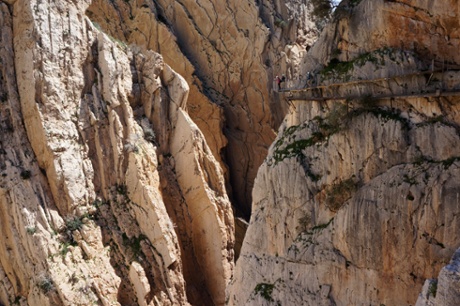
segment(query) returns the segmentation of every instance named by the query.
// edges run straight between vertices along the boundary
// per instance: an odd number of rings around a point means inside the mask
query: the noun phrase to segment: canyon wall
[[[227,174],[227,186],[239,215],[248,219],[251,211],[251,193],[257,169],[265,157],[269,146],[274,139],[275,133],[287,110],[285,103],[276,99],[271,90],[274,76],[293,70],[308,44],[312,44],[317,34],[314,26],[309,20],[310,7],[303,1],[257,1],[230,1],[222,2],[210,0],[200,2],[192,1],[116,1],[94,0],[86,14],[105,31],[120,40],[161,53],[166,63],[185,78],[190,87],[187,111],[203,133],[213,153]]]
[[[233,273],[235,254],[239,249],[245,230],[245,221],[239,218],[236,235],[234,216],[249,218],[253,181],[288,107],[272,93],[272,81],[275,74],[290,73],[318,34],[309,20],[309,6],[304,1],[226,1],[126,1],[90,0],[80,1],[0,0],[1,11],[0,158],[0,225],[3,234],[0,240],[0,305],[224,305],[226,287]]]
[[[460,134],[458,35],[458,1],[384,0],[343,1],[318,39],[309,0],[214,1],[86,0],[82,1],[0,0],[0,229],[0,305],[361,305],[442,305],[458,301],[458,230]],[[297,89],[305,86],[332,85],[319,91],[320,98],[311,100],[273,91],[275,75],[287,75],[287,87]],[[236,267],[235,260],[250,215],[250,223]],[[351,97],[321,101],[321,96]]]
[[[187,81],[165,64],[162,56],[150,50],[131,47],[103,33],[85,15],[91,1],[48,3],[37,1],[13,1],[1,4],[2,42],[1,161],[1,225],[3,234],[0,240],[0,303],[28,305],[87,305],[93,303],[107,305],[151,305],[224,304],[225,288],[233,270],[234,225],[232,209],[226,192],[224,174],[204,136],[186,112],[189,92]]]
[[[313,72],[308,86],[335,85],[315,90],[307,88],[295,98],[295,93],[283,94],[292,104],[264,163],[259,169],[253,192],[253,209],[250,223],[228,292],[229,305],[416,305],[456,305],[458,300],[458,255],[449,262],[459,246],[459,197],[460,123],[458,57],[458,5],[456,1],[441,4],[428,1],[344,1],[336,10],[332,20],[301,62],[300,78],[291,85],[300,89],[307,83],[307,71]],[[321,101],[321,96],[342,97],[349,97]],[[430,72],[441,69],[436,78]]]

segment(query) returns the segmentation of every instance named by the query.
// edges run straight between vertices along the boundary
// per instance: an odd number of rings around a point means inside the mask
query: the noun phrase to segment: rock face
[[[454,2],[440,6],[424,1],[363,1],[344,2],[336,11],[335,21],[326,28],[299,68],[301,77],[294,86],[304,86],[306,71],[314,71],[316,85],[343,83],[336,93],[340,96],[348,94],[359,98],[318,102],[306,100],[293,101],[292,113],[287,115],[266,160],[259,170],[253,192],[253,208],[251,220],[228,292],[230,305],[414,305],[426,279],[435,278],[459,246],[458,228],[460,224],[458,217],[460,141],[458,96],[403,98],[401,88],[420,94],[421,84],[431,85],[423,74],[401,79],[398,86],[375,88],[358,85],[360,80],[394,77],[429,68],[434,59],[434,70],[442,66],[442,58],[451,64],[460,62],[451,45],[456,38],[455,28],[458,23],[458,4]],[[440,305],[457,305],[457,275],[454,255],[454,261],[442,270],[438,282],[443,288],[435,300]],[[441,90],[443,85],[458,91],[459,77],[455,72],[445,72],[436,87]],[[374,99],[380,90],[395,95],[390,98]],[[422,294],[430,291],[428,283]]]
[[[414,305],[442,305],[458,305],[458,262],[459,232],[460,98],[447,93],[460,90],[458,43],[460,26],[457,1],[361,0],[343,1],[317,41],[309,0],[254,1],[85,0],[81,1],[0,0],[0,294],[0,305],[354,305]],[[320,91],[320,95],[353,97],[319,102],[297,99],[289,109],[283,96],[273,91],[274,75],[287,74],[287,87],[305,86],[308,71],[314,74],[308,85],[342,85]],[[234,216],[248,219],[252,209],[251,221],[236,269],[233,264],[246,223],[238,218],[236,235]],[[380,79],[362,86],[361,80]],[[277,139],[273,132],[281,125]]]
[[[313,24],[308,21],[309,6],[298,1],[257,1],[223,1],[208,0],[199,2],[193,1],[112,1],[94,0],[88,10],[87,15],[112,35],[124,41],[148,48],[162,54],[166,63],[185,78],[190,87],[187,109],[191,117],[203,133],[215,157],[228,172],[227,183],[239,214],[249,219],[251,208],[251,191],[257,170],[266,155],[268,147],[275,138],[274,128],[278,127],[287,110],[283,101],[276,101],[271,90],[274,74],[290,73],[307,45],[312,43],[316,35]],[[111,20],[121,20],[117,25]]]
[[[273,75],[291,69],[317,34],[308,20],[309,5],[295,1],[225,1],[82,1],[5,0],[0,2],[1,45],[0,120],[0,228],[0,305],[86,305],[94,303],[106,305],[223,305],[226,299],[225,289],[233,273],[234,249],[239,250],[246,221],[239,222],[238,245],[235,249],[235,229],[230,197],[239,216],[249,218],[252,186],[257,170],[275,136],[273,128],[278,126],[288,109],[276,101],[271,90]]]
[[[308,54],[303,60],[303,65],[299,67],[301,81],[297,85],[305,85],[307,71],[313,71],[318,72],[334,58],[343,62],[352,61],[369,52],[391,48],[397,50],[402,50],[416,53],[421,58],[429,65],[434,61],[437,68],[447,64],[460,63],[459,55],[456,51],[460,38],[457,30],[460,26],[460,22],[458,18],[459,6],[458,1],[437,2],[410,0],[380,0],[374,1],[360,0],[356,1],[348,0],[342,2],[335,12],[332,22],[325,29]]]
[[[281,131],[277,144],[271,148],[271,159],[260,169],[254,192],[254,210],[230,291],[230,305],[236,305],[277,301],[283,304],[330,305],[365,304],[407,305],[413,304],[424,280],[433,276],[449,258],[457,246],[459,237],[456,232],[459,222],[455,215],[459,190],[456,182],[459,174],[456,161],[460,150],[457,131],[447,124],[426,120],[416,123],[406,119],[416,114],[408,111],[390,119],[386,111],[355,110],[343,130],[321,138],[324,131],[313,118],[324,114],[317,103],[297,107],[299,112],[309,117],[288,118],[290,128]],[[397,105],[402,108],[408,101],[413,108],[421,100],[405,101]],[[280,182],[292,182],[288,186]]]
[[[459,258],[460,254],[458,249],[449,264],[447,266],[443,267],[439,275],[438,279],[431,279],[426,281],[417,301],[416,306],[454,305],[458,305],[460,302],[460,281]]]
[[[222,305],[225,300],[225,288],[232,274],[233,266],[234,222],[221,165],[208,145],[205,137],[186,112],[190,90],[186,80],[167,65],[160,54],[146,49],[129,47],[98,29],[85,14],[91,1],[67,1],[51,2],[18,0],[0,4],[1,43],[0,164],[1,168],[0,187],[0,304],[41,305],[189,305]]]

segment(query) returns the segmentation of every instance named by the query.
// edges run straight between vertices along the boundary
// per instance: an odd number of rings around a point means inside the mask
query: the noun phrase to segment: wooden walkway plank
[[[405,74],[367,80],[357,80],[326,85],[320,85],[309,87],[293,89],[295,88],[280,89],[278,93],[285,95],[288,100],[309,100],[313,101],[336,100],[355,99],[367,96],[378,99],[397,97],[405,98],[428,97],[451,96],[460,96],[460,82],[454,85],[452,83],[446,84],[444,76],[447,73],[455,73],[460,71],[460,69],[446,71],[437,69],[438,70],[429,70],[421,71]],[[346,95],[340,94],[340,87],[362,85],[371,84],[374,86],[380,86],[379,90],[377,94],[373,93],[350,94]],[[419,85],[416,93],[408,91],[407,85],[409,82],[418,84]],[[428,80],[418,79],[413,79],[413,77],[424,76],[429,76]],[[395,93],[394,88],[401,89],[406,92]],[[325,90],[333,95],[325,96]],[[433,80],[437,80],[437,83],[430,84]],[[384,91],[388,91],[385,95]]]

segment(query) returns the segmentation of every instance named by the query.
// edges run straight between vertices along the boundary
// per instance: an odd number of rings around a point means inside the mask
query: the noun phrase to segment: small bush
[[[347,107],[343,104],[339,103],[334,105],[330,112],[325,118],[317,117],[314,118],[318,125],[318,131],[312,132],[311,137],[306,139],[302,139],[296,140],[296,135],[294,135],[297,131],[304,128],[306,126],[292,126],[284,131],[283,135],[275,144],[273,156],[275,164],[286,158],[297,157],[302,157],[303,152],[306,148],[325,141],[329,136],[340,131],[345,125],[347,118]],[[316,181],[320,179],[320,176],[314,175],[313,173],[312,180]],[[293,141],[283,146],[286,141]]]
[[[156,137],[154,132],[151,128],[150,130],[145,130],[144,133],[144,139],[152,143],[155,143]]]
[[[148,240],[147,236],[141,234],[137,237],[132,237],[131,239],[124,233],[122,234],[123,244],[126,246],[130,247],[131,250],[133,255],[133,258],[138,258],[143,255],[142,249],[142,245],[141,244],[143,240]]]
[[[77,276],[76,272],[73,272],[71,276],[69,277],[69,281],[70,283],[76,285],[74,284],[78,283],[79,279],[78,274]]]
[[[40,289],[41,289],[43,293],[47,294],[49,292],[54,290],[55,289],[54,284],[50,276],[49,276],[45,274],[41,274],[38,278],[37,280],[37,284]]]
[[[320,231],[326,228],[331,224],[334,219],[335,218],[331,218],[327,223],[319,224],[311,228],[311,231],[308,233],[312,234],[315,231]]]
[[[31,235],[35,234],[37,230],[38,229],[34,226],[29,226],[26,228],[26,232]]]
[[[21,178],[25,180],[30,179],[31,175],[31,172],[28,170],[23,170],[20,174]]]
[[[124,184],[117,184],[116,186],[116,190],[118,194],[123,195],[127,195],[127,186]]]
[[[143,131],[144,135],[144,139],[154,144],[156,143],[156,135],[149,120],[147,118],[143,118],[140,122],[140,125]]]
[[[370,94],[369,94],[362,96],[358,101],[359,104],[362,108],[367,109],[371,109],[376,107],[377,105],[378,99],[376,99]]]
[[[399,122],[404,130],[411,130],[411,125],[410,121],[402,116],[400,110],[392,110],[384,108],[378,107],[373,108],[369,107],[360,107],[347,114],[349,119],[359,116],[366,113],[371,114],[385,122],[390,121],[395,121]]]
[[[311,222],[311,216],[307,214],[304,215],[304,216],[298,219],[298,224],[299,224],[297,228],[300,232],[306,231],[308,228]]]
[[[3,102],[3,103],[8,101],[8,94],[9,93],[5,92],[1,94],[0,97],[0,101]]]
[[[312,14],[313,14],[315,20],[322,20],[327,19],[329,18],[333,8],[333,4],[331,0],[311,0],[311,4],[313,5],[313,10]]]
[[[69,251],[69,247],[75,245],[71,242],[67,241],[61,244],[61,249],[60,247],[59,254],[64,257],[65,257],[70,250]]]
[[[83,225],[83,220],[77,217],[70,217],[66,219],[65,223],[67,231],[73,232],[73,231],[81,229]]]
[[[430,283],[428,290],[428,294],[434,297],[434,298],[436,297],[438,281],[436,280],[432,280]]]
[[[260,284],[257,284],[254,290],[255,295],[259,295],[263,297],[264,299],[268,301],[272,302],[275,300],[271,297],[274,288],[274,284],[262,283],[258,283]]]
[[[287,24],[285,20],[284,22],[284,20],[279,18],[275,18],[274,23],[275,26],[278,27],[282,28],[286,27]]]

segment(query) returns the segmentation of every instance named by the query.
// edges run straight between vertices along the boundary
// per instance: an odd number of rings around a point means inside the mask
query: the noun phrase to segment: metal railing
[[[409,97],[460,96],[460,69],[456,69],[446,70],[444,69],[420,71],[380,78],[372,79],[360,79],[337,83],[303,87],[304,88],[290,88],[280,89],[278,92],[282,94],[289,100],[310,100],[314,101],[354,99],[366,96],[376,98]]]

